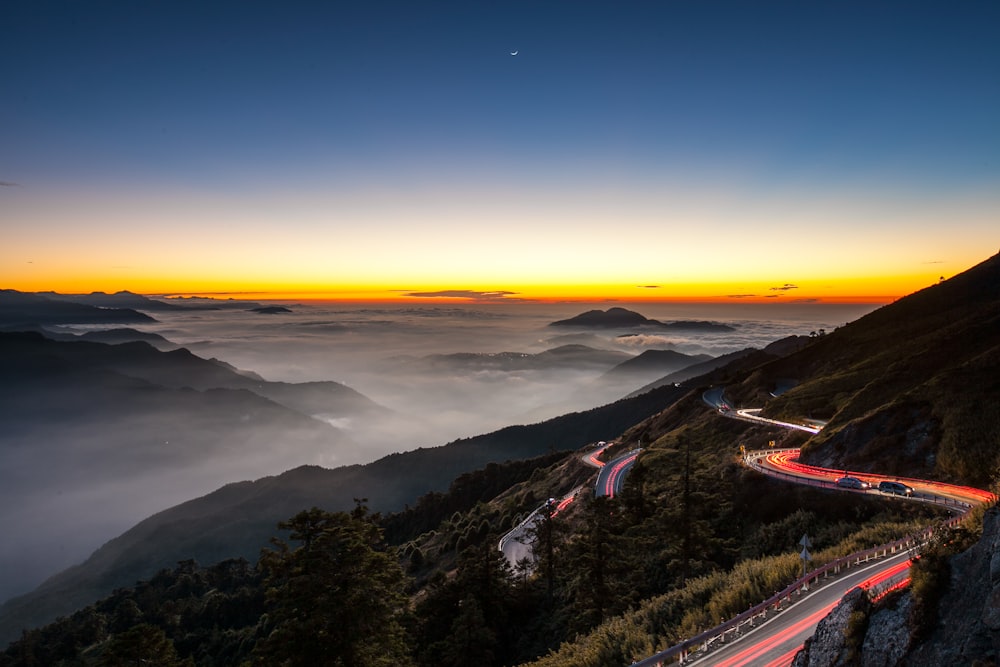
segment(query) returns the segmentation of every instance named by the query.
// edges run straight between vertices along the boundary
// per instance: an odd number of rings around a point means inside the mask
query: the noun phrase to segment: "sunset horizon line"
[[[808,305],[812,304],[877,305],[890,303],[908,294],[847,294],[818,296],[807,294],[792,296],[785,294],[701,294],[639,295],[600,293],[525,293],[509,290],[488,291],[453,289],[431,290],[393,290],[347,291],[319,289],[315,290],[217,290],[141,290],[124,287],[119,289],[100,289],[60,288],[33,289],[2,287],[24,293],[72,296],[103,294],[129,293],[150,298],[173,300],[189,299],[274,301],[287,302],[360,304],[468,304],[485,305],[508,304],[550,304],[569,303],[592,304],[761,304]]]

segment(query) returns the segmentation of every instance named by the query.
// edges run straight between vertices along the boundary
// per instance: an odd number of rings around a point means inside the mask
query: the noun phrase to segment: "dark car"
[[[851,476],[845,476],[836,480],[836,483],[839,487],[863,490],[867,490],[871,487],[870,483]]]
[[[890,481],[884,481],[879,483],[878,488],[880,492],[896,495],[912,496],[914,491],[911,487],[900,482]]]

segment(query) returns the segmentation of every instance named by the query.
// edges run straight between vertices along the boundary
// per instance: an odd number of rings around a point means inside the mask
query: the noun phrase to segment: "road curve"
[[[910,551],[903,551],[891,557],[858,567],[835,582],[805,591],[794,599],[794,607],[785,613],[778,613],[752,627],[740,637],[729,641],[705,655],[684,664],[691,665],[712,665],[716,667],[739,667],[749,665],[761,665],[782,664],[786,657],[789,662],[805,641],[814,633],[816,624],[831,611],[847,592],[857,587],[875,587],[895,576],[903,575],[908,570],[911,556]]]
[[[992,493],[977,488],[920,479],[871,473],[829,469],[799,463],[800,450],[795,448],[749,452],[744,455],[744,463],[762,473],[792,482],[833,489],[850,493],[885,496],[878,488],[878,484],[883,481],[900,481],[913,488],[914,494],[908,497],[896,496],[908,500],[956,507],[962,511],[979,504],[994,502],[996,498]],[[836,485],[836,480],[849,475],[872,485],[868,490],[843,488]]]
[[[635,449],[614,459],[601,468],[597,478],[595,494],[599,497],[606,496],[612,498],[621,491],[626,475],[635,463],[641,449]]]
[[[922,535],[847,557],[813,571],[776,596],[779,603],[787,597],[788,603],[797,602],[787,612],[768,618],[768,611],[775,598],[761,603],[718,627],[634,664],[644,667],[667,664],[680,658],[686,664],[709,664],[720,667],[737,667],[746,665],[787,666],[818,624],[847,592],[858,586],[885,589],[897,587],[907,580],[910,555],[913,546],[928,535],[928,531]],[[750,451],[744,457],[745,464],[763,473],[791,482],[855,493],[882,494],[875,489],[861,490],[840,488],[835,482],[847,472],[798,463],[799,449]],[[944,505],[964,515],[973,506],[997,500],[993,494],[979,489],[930,481],[863,473],[849,473],[875,485],[885,480],[903,481],[914,488],[914,495],[906,500]],[[725,417],[764,422],[787,428],[819,430],[823,425],[792,424],[760,418],[756,410],[735,410],[724,401],[722,388],[715,388],[703,394],[703,400]],[[856,561],[854,571],[845,575],[852,561]],[[835,573],[830,582],[831,564]],[[866,564],[860,568],[862,555]],[[874,564],[867,564],[874,556]]]
[[[545,516],[545,511],[551,511],[551,516],[555,516],[566,509],[575,499],[584,487],[578,487],[559,499],[549,499],[539,507],[532,512],[499,540],[498,547],[512,567],[516,566],[520,561],[529,561],[532,557],[532,550],[529,542],[531,529]],[[588,465],[602,470],[606,465],[598,458],[611,444],[602,441],[597,443],[597,447],[581,456],[581,460]]]

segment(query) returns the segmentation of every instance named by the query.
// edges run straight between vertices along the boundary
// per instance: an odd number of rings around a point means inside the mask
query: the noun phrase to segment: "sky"
[[[1000,245],[1000,4],[993,2],[735,2],[675,0],[619,2],[255,2],[7,0],[0,25],[0,287],[31,291],[131,291],[153,294],[219,294],[376,301],[501,300],[886,301],[949,277],[996,253]]]

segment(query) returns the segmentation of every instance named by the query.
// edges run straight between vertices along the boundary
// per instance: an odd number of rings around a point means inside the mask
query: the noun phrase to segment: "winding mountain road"
[[[498,547],[513,568],[522,562],[530,562],[532,555],[530,540],[535,525],[550,511],[553,517],[567,508],[584,488],[583,486],[575,488],[560,499],[551,498],[533,511],[514,528],[500,539]],[[611,444],[601,441],[595,449],[581,456],[581,460],[586,464],[604,471],[606,464],[598,458]],[[627,469],[617,471],[610,488],[620,490],[621,480]],[[601,478],[599,473],[598,480],[598,495],[602,495],[600,492]],[[610,465],[615,465],[622,457],[612,461]]]
[[[817,625],[849,591],[859,586],[881,590],[899,587],[907,582],[911,551],[934,530],[930,529],[923,534],[846,557],[811,572],[775,596],[715,628],[634,664],[643,667],[667,664],[679,660],[686,665],[785,667],[790,664],[806,639],[814,633]],[[884,495],[875,488],[882,481],[902,481],[915,489],[912,496],[891,496],[897,500],[932,503],[946,507],[963,516],[972,507],[997,500],[992,493],[970,487],[867,473],[850,474],[873,485],[868,489],[851,489],[838,486],[836,481],[847,472],[798,463],[799,449],[750,451],[744,455],[744,463],[760,472],[786,481],[853,493]],[[723,388],[713,388],[703,394],[703,400],[724,416],[813,432],[822,428],[822,424],[795,424],[762,418],[756,409],[735,409],[724,400]],[[784,602],[786,610],[775,614]]]

